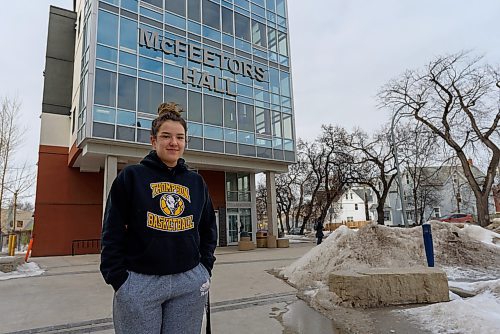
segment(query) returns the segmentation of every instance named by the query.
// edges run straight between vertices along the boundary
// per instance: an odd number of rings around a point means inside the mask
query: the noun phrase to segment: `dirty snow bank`
[[[8,272],[9,273],[0,272],[0,281],[10,279],[17,278],[34,276],[41,275],[45,270],[41,269],[37,264],[33,262],[29,262],[18,266],[16,271]]]
[[[493,334],[500,333],[500,299],[488,290],[474,297],[465,299],[455,296],[455,299],[447,303],[441,303],[410,309],[398,311],[409,317],[412,322],[416,322],[423,328],[434,333],[470,333]]]
[[[338,270],[356,270],[370,268],[396,268],[412,266],[426,266],[426,261],[422,238],[422,227],[415,227],[410,229],[389,227],[372,224],[355,231],[342,226],[324,240],[322,244],[315,247],[298,260],[282,270],[279,273],[300,289],[317,286],[319,281],[327,284],[330,272]],[[436,265],[440,267],[458,267],[472,270],[479,268],[491,269],[500,271],[500,247],[494,245],[490,242],[485,243],[487,233],[494,233],[485,230],[480,233],[474,227],[461,229],[449,223],[432,222],[432,230]]]
[[[466,225],[462,228],[453,224],[431,221],[436,265],[446,271],[452,286],[476,293],[476,297],[464,299],[454,295],[451,302],[441,303],[398,311],[431,332],[436,333],[500,333],[500,248],[497,242],[499,234],[476,226]],[[337,296],[329,291],[328,284],[329,273],[338,270],[355,270],[378,267],[393,268],[415,266],[426,266],[421,226],[408,229],[389,227],[373,224],[355,231],[342,226],[333,233],[320,245],[313,248],[301,258],[278,273],[299,289],[298,295],[309,303],[315,309],[328,316],[341,304]]]

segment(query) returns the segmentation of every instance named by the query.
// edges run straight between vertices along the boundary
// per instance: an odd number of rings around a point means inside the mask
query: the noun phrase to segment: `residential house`
[[[16,218],[15,227],[14,229],[13,216],[13,209],[1,209],[1,222],[0,245],[0,249],[7,247],[8,240],[7,236],[11,233],[17,234],[17,239],[18,245],[26,245],[29,241],[31,237],[32,233],[34,220],[32,211],[27,211],[18,209],[16,213]]]
[[[423,176],[419,186],[420,190],[427,189],[427,191],[419,191],[420,198],[417,198],[418,206],[423,208],[424,214],[424,221],[442,216],[447,214],[460,212],[477,215],[476,200],[462,169],[461,166],[451,165],[436,167],[421,167],[418,174]],[[409,224],[419,223],[419,216],[415,217],[413,190],[415,186],[415,182],[407,171],[403,172],[402,179],[406,209]],[[394,182],[389,193],[388,206],[390,210],[392,225],[404,225],[402,217],[400,200],[397,189],[397,183]],[[476,180],[480,183],[484,180],[485,174],[475,166],[471,165],[472,172]],[[493,196],[490,201],[491,206],[490,211],[493,212]],[[422,196],[429,196],[423,200]]]
[[[374,201],[371,188],[360,186],[353,186],[348,189],[333,206],[333,210],[331,210],[330,223],[341,223],[357,221],[362,221],[373,220],[374,214],[370,209]],[[368,214],[368,220],[367,217],[367,212]]]

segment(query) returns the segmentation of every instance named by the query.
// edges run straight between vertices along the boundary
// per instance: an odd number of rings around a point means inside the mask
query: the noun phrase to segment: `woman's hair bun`
[[[161,116],[168,113],[171,113],[181,118],[181,114],[183,111],[182,107],[178,104],[174,102],[164,102],[166,103],[161,103],[158,107],[158,115]]]

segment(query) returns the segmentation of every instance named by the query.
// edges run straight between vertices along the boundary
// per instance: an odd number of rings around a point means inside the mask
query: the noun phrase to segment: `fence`
[[[362,227],[371,223],[371,221],[347,221],[349,222],[337,223],[327,223],[325,226],[324,230],[329,231],[334,231],[341,226],[346,226],[351,229],[358,229]]]
[[[99,239],[87,239],[85,240],[73,240],[72,243],[72,256],[76,255],[78,252],[78,255],[87,254],[95,254],[100,253],[101,245],[101,240]]]

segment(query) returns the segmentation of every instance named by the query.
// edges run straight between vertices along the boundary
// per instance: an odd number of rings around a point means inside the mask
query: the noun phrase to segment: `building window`
[[[169,102],[174,102],[178,104],[184,111],[187,110],[187,105],[186,90],[181,88],[173,87],[174,86],[165,85],[164,88],[164,101]]]
[[[240,226],[241,230],[250,233],[252,232],[252,230],[251,209],[247,208],[240,208],[239,210]]]
[[[150,4],[154,5],[158,7],[163,8],[163,0],[143,0],[141,1],[146,2]]]
[[[233,14],[232,10],[222,7],[222,31],[228,34],[233,35]]]
[[[283,117],[283,134],[284,138],[289,139],[293,139],[292,120],[292,119],[291,115],[286,115],[284,116]]]
[[[216,97],[208,95],[204,95],[204,123],[209,124],[222,126],[223,122],[223,102],[221,98]]]
[[[202,10],[203,16],[203,24],[205,24],[213,28],[220,30],[220,12],[219,5],[207,0],[203,0],[203,6]]]
[[[225,127],[236,129],[237,128],[236,111],[236,104],[234,101],[228,100],[224,100],[224,127]]]
[[[406,212],[407,214],[407,216],[408,220],[412,220],[413,222],[414,218],[414,215],[412,210]]]
[[[252,43],[260,46],[265,47],[267,46],[266,34],[266,30],[265,25],[257,21],[253,20],[252,21]]]
[[[278,31],[278,40],[279,54],[283,56],[288,56],[287,41],[287,36],[286,34],[281,32],[282,31]]]
[[[391,215],[389,210],[384,210],[384,221],[391,221]]]
[[[281,137],[282,136],[281,125],[281,113],[279,112],[273,112],[273,135],[277,137]]]
[[[136,108],[136,85],[137,79],[133,77],[125,75],[120,74],[118,78],[118,108],[133,110],[137,109]]]
[[[281,95],[283,95],[287,97],[290,97],[291,95],[290,83],[289,78],[289,74],[286,72],[280,71],[280,81]]]
[[[234,13],[234,17],[235,23],[234,21],[235,29],[235,36],[243,39],[247,41],[250,41],[250,19],[247,17],[238,13]]]
[[[345,199],[348,199],[348,193],[345,194]]]
[[[251,202],[250,189],[250,174],[246,173],[226,173],[226,186],[227,200],[236,202],[237,201]]]
[[[186,0],[168,0],[166,1],[165,2],[165,9],[182,16],[185,17],[185,10]]]
[[[355,204],[355,210],[358,210],[358,204]]]
[[[270,112],[268,109],[264,109],[259,107],[256,107],[256,132],[260,134],[269,135],[270,137],[271,133],[271,125]]]
[[[195,21],[200,22],[200,1],[198,0],[187,0],[188,2],[188,18]]]
[[[23,226],[23,221],[17,221],[16,228],[22,228]]]
[[[200,93],[189,91],[188,94],[188,120],[198,122],[202,122],[202,96]]]
[[[354,194],[350,193],[350,199],[353,199],[353,195]]]
[[[254,113],[253,106],[240,103],[237,104],[238,118],[238,127],[240,130],[244,130],[254,132],[255,130],[254,117]]]
[[[441,217],[440,207],[436,207],[434,208],[433,209],[433,217],[437,218],[440,217]]]
[[[114,107],[116,98],[116,73],[111,72],[99,69],[96,69],[95,76],[95,92],[94,99],[96,104],[99,104]]]
[[[118,16],[99,9],[98,19],[97,42],[107,45],[116,47],[118,43]]]
[[[347,217],[347,222],[353,222],[353,220],[354,222],[353,217]]]
[[[160,103],[162,103],[163,99],[162,85],[148,80],[139,79],[138,90],[138,111],[151,114],[157,114],[157,109]]]
[[[120,20],[120,46],[135,51],[137,47],[137,33],[138,25],[137,21],[133,21],[122,17]]]

